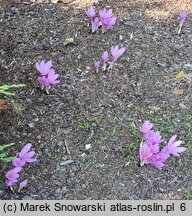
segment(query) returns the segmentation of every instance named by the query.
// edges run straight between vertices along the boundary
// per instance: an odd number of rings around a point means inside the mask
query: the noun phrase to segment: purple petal
[[[94,66],[96,70],[98,70],[100,66],[100,61],[95,61]]]
[[[16,167],[23,167],[25,164],[25,160],[23,160],[19,158],[18,158],[14,160],[12,160],[12,165]]]
[[[183,26],[183,24],[185,21],[187,15],[186,11],[181,11],[180,16],[180,22]]]
[[[19,184],[20,189],[21,188],[26,187],[27,183],[28,185],[28,180],[25,180],[23,181]]]
[[[178,135],[173,135],[170,139],[168,143],[168,147],[169,145],[173,145],[172,144],[175,140],[177,136]]]
[[[51,70],[50,69],[52,66],[52,61],[50,59],[45,65],[45,71]]]
[[[27,153],[30,149],[32,145],[33,144],[29,143],[27,144],[26,144],[20,152],[19,155],[23,155]]]
[[[32,163],[37,161],[37,159],[35,158],[31,158],[24,160],[28,163]]]
[[[30,158],[33,157],[34,154],[35,156],[35,152],[33,151],[31,151],[25,154],[23,159],[25,160]]]

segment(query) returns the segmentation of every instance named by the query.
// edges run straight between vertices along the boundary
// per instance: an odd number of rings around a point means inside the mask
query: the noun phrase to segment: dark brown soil
[[[88,24],[89,22],[85,14],[85,9],[95,1],[91,0],[61,0],[58,4],[53,4],[48,0],[12,0],[6,1],[0,0],[1,27],[0,36],[1,40],[0,47],[1,52],[0,85],[7,84],[23,83],[27,86],[21,89],[13,90],[16,94],[12,99],[22,107],[22,113],[15,112],[12,106],[7,110],[0,111],[0,145],[13,142],[16,144],[8,151],[9,155],[15,155],[27,143],[32,143],[33,147],[37,154],[38,162],[26,166],[21,173],[21,179],[29,179],[29,186],[20,193],[11,190],[5,186],[5,173],[11,168],[11,164],[0,163],[0,199],[186,199],[192,192],[191,169],[192,143],[191,68],[184,65],[192,63],[192,0],[183,0],[181,5],[179,0],[100,0],[95,6],[97,10],[106,7],[111,7],[118,19],[117,24],[104,34],[99,33],[91,34]],[[146,118],[155,124],[155,130],[162,130],[162,136],[167,139],[174,134],[178,134],[178,139],[183,140],[183,144],[188,150],[179,157],[168,158],[162,172],[151,166],[139,167],[139,134],[138,127]],[[49,95],[41,91],[37,79],[37,73],[34,66],[37,61],[52,59],[53,66],[60,75],[60,84],[52,88]],[[96,73],[93,68],[93,63],[105,50],[109,50],[114,45],[127,48],[125,54],[111,72],[102,72]],[[183,8],[187,10],[188,15],[181,34],[177,34],[179,24],[178,15]],[[73,37],[78,45],[63,46],[64,39]],[[175,75],[182,70],[187,76],[181,79],[176,79]],[[183,94],[179,95],[172,93],[176,88],[185,90]],[[67,165],[60,165],[67,160],[74,161]],[[84,149],[86,144],[92,144],[89,150]],[[10,100],[1,94],[1,99]]]

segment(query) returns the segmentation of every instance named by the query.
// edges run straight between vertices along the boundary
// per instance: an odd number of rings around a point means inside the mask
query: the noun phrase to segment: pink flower
[[[112,28],[112,27],[116,22],[116,17],[112,17],[112,9],[107,10],[105,9],[101,10],[99,12],[101,22],[103,26],[103,30],[106,30]]]
[[[153,126],[154,125],[147,120],[145,121],[144,122],[140,127],[139,130],[140,128],[140,132],[145,134],[146,133],[151,130],[151,129]]]
[[[20,189],[27,186],[28,182],[28,180],[26,180],[22,181],[19,185],[19,187]]]
[[[159,131],[156,132],[152,130],[151,130],[149,131],[148,132],[144,134],[144,137],[146,141],[147,145],[151,146],[152,145],[159,144],[164,141],[161,139],[161,135],[160,135]]]
[[[40,73],[40,77],[39,75],[37,79],[40,84],[41,84],[42,88],[44,88],[45,87],[48,94],[48,89],[52,87],[51,86],[60,82],[60,81],[56,79],[60,76],[59,75],[55,73],[55,71],[51,68],[52,66],[52,62],[51,60],[46,63],[44,62],[46,61],[41,61],[40,63],[36,63],[36,68]]]
[[[184,147],[178,147],[182,142],[183,141],[178,141],[174,142],[177,136],[178,135],[173,135],[170,139],[167,145],[168,151],[169,149],[170,154],[177,156],[179,156],[179,153],[181,153],[185,151],[187,149]]]
[[[56,84],[60,82],[60,81],[56,79],[59,77],[58,73],[57,75],[53,69],[50,69],[50,70],[47,75],[47,78],[46,76],[38,77],[38,79],[39,83],[43,86],[42,87],[48,88],[47,89],[51,88],[51,86]]]
[[[29,151],[32,145],[29,142],[28,145],[27,143],[19,153],[18,155],[20,156],[16,159],[12,160],[12,162],[13,166],[17,167],[21,167],[25,165],[25,163],[32,163],[37,161],[37,159],[33,158],[32,158],[35,154],[35,152],[34,151],[30,151],[29,153]]]
[[[36,67],[37,71],[39,71],[42,76],[45,75],[47,75],[52,66],[52,61],[50,60],[46,63],[44,60],[39,63],[36,63]]]
[[[60,81],[56,79],[60,76],[59,75],[58,73],[57,75],[53,69],[51,69],[48,74],[47,79],[48,83],[50,84],[48,85],[54,85],[60,82]]]
[[[113,17],[107,20],[106,21],[104,25],[105,30],[107,30],[113,27],[113,26],[116,22],[117,17],[116,19],[116,17]]]
[[[187,15],[186,11],[182,10],[184,11],[181,11],[180,16],[180,22],[178,34],[182,33],[181,32],[182,27],[186,19]]]
[[[118,58],[125,52],[125,48],[121,48],[120,50],[117,44],[115,47],[111,47],[111,53],[113,57],[113,62],[117,61]]]
[[[159,156],[162,160],[163,161],[167,160],[170,156],[170,152],[168,148],[167,149],[167,145],[159,152]]]
[[[151,147],[145,144],[144,145],[140,145],[140,158],[141,164],[140,162],[141,166],[144,164],[148,164],[149,162],[150,157],[153,155],[151,151]]]
[[[100,19],[102,23],[106,23],[104,22],[112,16],[112,9],[107,10],[105,9],[99,11]]]
[[[187,14],[186,11],[182,10],[184,11],[181,11],[180,16],[180,25],[182,26],[184,23],[186,19]]]
[[[86,14],[90,19],[94,19],[92,18],[94,17],[96,13],[94,7],[92,6],[90,6],[86,12]]]
[[[46,87],[46,88],[50,87],[50,85],[46,77],[47,76],[42,76],[41,78],[39,75],[38,80],[42,87]]]
[[[103,62],[107,62],[108,58],[108,52],[106,51],[102,54],[102,58]]]
[[[11,186],[19,180],[17,179],[19,176],[18,172],[20,172],[21,168],[22,167],[15,167],[14,169],[10,170],[6,173],[6,179],[7,177],[6,184],[7,186]]]
[[[94,66],[96,70],[98,70],[100,66],[100,61],[95,61],[95,62]]]
[[[151,124],[147,119],[140,127],[140,132],[144,133],[144,134],[151,130],[153,126],[152,122]]]
[[[91,21],[92,34],[93,33],[99,28],[99,20],[100,19],[96,18],[95,19]]]
[[[153,155],[151,158],[150,156],[149,163],[155,166],[156,168],[161,169],[162,169],[162,168],[164,165],[163,161],[165,161],[158,155],[160,154],[153,154]]]

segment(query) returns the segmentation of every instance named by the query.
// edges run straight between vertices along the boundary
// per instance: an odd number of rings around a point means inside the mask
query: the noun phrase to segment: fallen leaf
[[[59,0],[51,0],[51,2],[55,4],[59,2]]]
[[[173,92],[173,93],[178,94],[183,94],[184,92],[184,90],[182,89],[175,89]]]
[[[129,57],[121,57],[121,61],[126,62],[124,63],[129,63],[130,60]]]
[[[74,39],[75,38],[66,38],[63,44],[65,46],[70,45],[68,44],[72,44],[76,45],[76,43]]]
[[[0,99],[0,110],[6,110],[8,108],[6,103],[5,100]]]
[[[176,75],[176,77],[177,79],[182,78],[184,74],[184,72],[182,71],[180,72]]]
[[[0,110],[6,110],[8,108],[5,100],[0,99]]]

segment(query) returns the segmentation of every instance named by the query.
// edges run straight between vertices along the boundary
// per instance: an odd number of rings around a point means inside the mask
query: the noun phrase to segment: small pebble
[[[87,150],[91,148],[91,144],[86,144],[85,147],[86,151]]]
[[[64,161],[60,161],[60,165],[63,166],[64,165],[68,165],[74,162],[74,160],[68,160]]]

